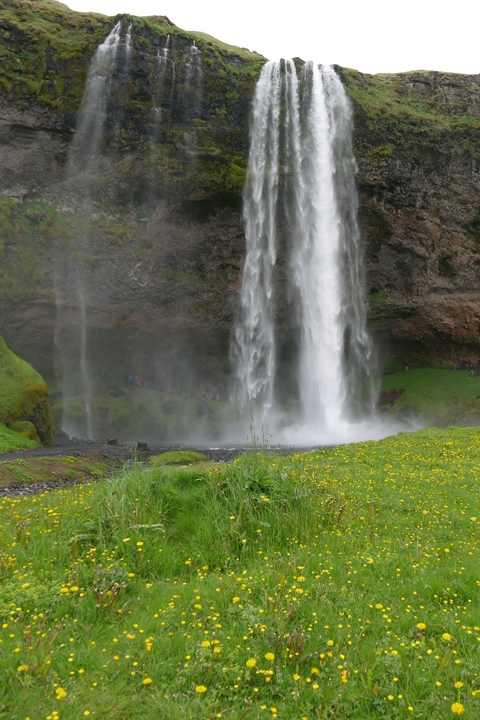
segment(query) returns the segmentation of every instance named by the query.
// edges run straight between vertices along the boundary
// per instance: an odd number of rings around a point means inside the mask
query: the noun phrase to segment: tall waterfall
[[[89,368],[87,328],[88,294],[88,283],[92,270],[89,252],[89,228],[92,212],[92,201],[99,183],[98,173],[101,147],[114,74],[118,68],[120,52],[123,56],[122,68],[129,67],[131,52],[131,26],[122,39],[122,22],[119,21],[102,44],[97,49],[90,63],[87,79],[78,117],[75,135],[71,145],[67,164],[66,177],[74,202],[78,203],[80,210],[77,214],[82,228],[57,260],[55,275],[55,289],[57,312],[57,320],[55,336],[56,350],[56,373],[63,400],[62,429],[70,435],[85,438],[94,438],[95,430],[92,426],[92,404],[93,390]],[[74,393],[83,397],[83,408],[71,408],[67,398]]]
[[[297,392],[295,425],[306,438],[330,437],[351,423],[361,405],[373,406],[371,347],[367,332],[362,264],[363,258],[357,219],[357,198],[355,186],[355,164],[352,148],[352,115],[349,102],[340,80],[332,68],[306,63],[298,77],[293,60],[267,62],[257,83],[252,112],[250,152],[244,199],[244,217],[247,247],[241,299],[241,313],[235,330],[234,347],[238,399],[255,421],[267,422],[271,430],[282,412],[276,400],[279,358],[276,316],[280,304],[285,304],[276,275],[280,248],[287,256],[286,281],[291,311],[295,318],[297,342],[296,354]]]

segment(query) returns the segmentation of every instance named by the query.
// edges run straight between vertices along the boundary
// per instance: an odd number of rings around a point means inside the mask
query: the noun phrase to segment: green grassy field
[[[108,480],[29,498],[0,500],[0,717],[18,720],[100,718],[111,720],[173,718],[270,718],[447,719],[461,714],[472,720],[480,716],[479,499],[480,430],[464,428],[428,430],[286,458],[253,453],[227,466],[204,463],[182,468],[138,467]]]
[[[430,369],[413,369],[386,375],[382,379],[382,392],[387,393],[393,389],[403,392],[390,408],[390,402],[384,406],[392,418],[413,417],[424,423],[442,426],[458,424],[475,425],[480,424],[480,376],[471,377],[469,372],[428,368]]]

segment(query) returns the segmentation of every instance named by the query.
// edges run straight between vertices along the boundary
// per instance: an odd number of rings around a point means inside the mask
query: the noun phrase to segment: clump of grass
[[[448,720],[465,710],[465,717],[478,717],[480,691],[477,659],[480,625],[478,568],[480,505],[477,491],[480,430],[452,428],[405,433],[379,442],[362,443],[284,458],[255,452],[227,466],[145,467],[139,464],[108,481],[24,499],[3,499],[0,503],[0,580],[9,593],[2,603],[0,670],[4,679],[2,701],[13,717],[42,716],[132,718],[273,718],[412,718]]]
[[[169,451],[149,458],[149,463],[154,466],[183,465],[191,464],[206,461],[207,457],[202,453],[191,451]]]

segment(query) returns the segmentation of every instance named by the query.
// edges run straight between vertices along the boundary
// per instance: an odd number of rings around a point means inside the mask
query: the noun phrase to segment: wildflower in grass
[[[57,687],[55,691],[57,699],[61,699],[67,696],[68,693],[61,687]]]
[[[464,683],[460,681],[456,681],[458,682],[455,682],[455,688],[459,689],[463,687],[464,685]]]
[[[301,677],[301,676],[296,673],[296,674],[293,675],[294,680],[297,681],[302,678]]]
[[[17,667],[17,672],[25,672],[29,670],[29,666],[25,664]]]
[[[148,685],[152,683],[154,681],[151,678],[147,677],[142,682],[143,685]]]
[[[448,642],[449,641],[453,638],[452,637],[449,633],[443,633],[442,638],[443,640]]]
[[[257,664],[257,663],[256,659],[252,658],[251,658],[247,660],[246,665],[248,668],[252,668],[256,666]]]
[[[209,648],[211,644],[210,641],[206,640],[205,640],[200,644],[205,648]]]
[[[425,630],[426,628],[426,624],[421,622],[417,624],[417,628],[420,630]]]
[[[275,657],[274,653],[270,652],[267,652],[265,655],[265,659],[267,659],[269,661],[273,661]]]
[[[452,713],[460,715],[464,713],[465,712],[465,708],[463,704],[458,702],[456,702],[452,704],[451,709]]]
[[[207,690],[206,686],[202,685],[198,685],[197,687],[196,685],[196,692],[200,694],[202,694],[206,692]]]

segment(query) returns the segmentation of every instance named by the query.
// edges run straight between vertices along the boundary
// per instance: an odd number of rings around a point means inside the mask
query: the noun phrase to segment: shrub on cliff
[[[0,336],[0,422],[4,423],[6,427],[30,439],[36,440],[45,445],[49,445],[53,442],[54,430],[54,425],[51,411],[47,384],[40,375],[30,364],[16,356],[8,347],[3,337]]]

